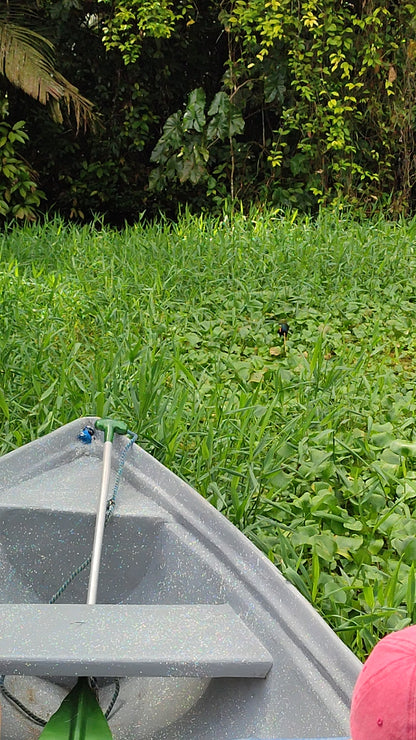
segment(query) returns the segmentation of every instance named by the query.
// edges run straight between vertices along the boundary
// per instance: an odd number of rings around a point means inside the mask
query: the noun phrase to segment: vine
[[[395,190],[394,207],[399,210],[408,205],[415,179],[415,162],[413,154],[415,50],[415,30],[416,4],[385,1],[308,0],[295,4],[287,0],[237,0],[222,9],[222,17],[226,25],[242,42],[247,68],[260,65],[278,44],[287,69],[286,92],[281,110],[273,110],[279,120],[271,136],[268,160],[275,172],[274,182],[279,187],[283,181],[293,188],[293,179],[301,180],[304,194],[312,194],[318,203],[333,201],[355,203],[369,202]],[[263,77],[266,90],[267,73]]]

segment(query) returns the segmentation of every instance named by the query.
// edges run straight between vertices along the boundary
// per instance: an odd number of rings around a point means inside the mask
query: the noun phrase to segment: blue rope
[[[130,449],[136,441],[138,435],[128,429],[127,434],[131,438],[120,454],[119,465],[111,498],[107,502],[107,507],[105,521],[106,527],[114,511],[120,483],[127,454]],[[47,721],[38,716],[30,710],[5,687],[5,675],[0,675],[0,692],[7,700],[13,704],[29,719],[33,722],[41,726],[45,726]],[[74,570],[51,598],[48,603],[53,604],[59,599],[74,579],[90,565],[92,556],[90,555]],[[117,700],[120,689],[120,683],[118,678],[114,678],[115,689],[109,705],[104,715],[108,718]],[[85,444],[90,444],[94,436],[94,430],[90,427],[85,427],[78,436],[78,439]]]
[[[119,467],[117,472],[114,486],[112,496],[107,503],[107,510],[106,515],[105,524],[107,524],[114,510],[117,496],[121,479],[126,458],[128,452],[133,445],[137,440],[138,435],[128,429],[127,433],[131,438],[122,451],[120,457],[119,463]]]

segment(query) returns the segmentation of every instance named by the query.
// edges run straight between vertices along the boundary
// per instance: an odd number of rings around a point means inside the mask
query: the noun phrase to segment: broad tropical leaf
[[[50,718],[40,736],[40,740],[112,740],[112,735],[106,719],[86,678],[79,678],[75,686],[62,703],[58,710]]]

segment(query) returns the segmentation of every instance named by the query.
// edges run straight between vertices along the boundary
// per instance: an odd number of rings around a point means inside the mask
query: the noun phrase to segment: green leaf
[[[343,587],[341,586],[335,581],[325,583],[323,591],[324,591],[324,596],[337,604],[345,604],[347,600],[347,596]]]
[[[331,562],[335,554],[336,550],[336,543],[334,537],[329,534],[324,533],[315,535],[313,539],[316,550],[316,554],[322,558],[326,563]]]
[[[416,558],[416,541],[414,536],[410,536],[403,538],[393,538],[391,541],[392,546],[394,547],[401,556],[402,559],[410,564],[414,562]]]
[[[340,536],[336,535],[335,538],[337,549],[337,553],[349,560],[351,551],[356,551],[362,546],[363,542],[363,538],[359,536],[351,537]]]
[[[393,433],[392,434],[393,429],[391,423],[387,423],[383,424],[374,424],[372,429],[370,438],[373,445],[379,448],[384,448],[389,446],[393,442],[394,438]],[[395,451],[392,447],[393,451]]]
[[[381,456],[381,460],[382,460],[389,465],[391,465],[396,466],[400,464],[400,455],[399,455],[394,452],[389,448],[385,448],[382,453]]]
[[[306,599],[311,600],[311,595],[307,586],[301,576],[291,566],[287,566],[289,567],[284,568],[284,575],[302,594]]]
[[[0,409],[3,413],[6,419],[9,419],[9,408],[6,399],[5,395],[2,389],[0,387]]]
[[[415,566],[414,562],[412,562],[409,570],[407,586],[406,599],[407,611],[409,616],[412,617],[415,604]]]
[[[382,538],[378,538],[370,541],[368,545],[367,544],[368,552],[372,555],[377,555],[384,546],[384,541]]]
[[[245,123],[243,118],[240,112],[234,107],[231,110],[229,124],[229,135],[232,136],[236,134],[240,134],[244,132]]]
[[[239,110],[232,104],[225,92],[220,92],[215,95],[207,114],[212,117],[207,130],[207,137],[210,142],[216,138],[223,140],[227,139],[231,136],[242,133],[245,125],[244,120]]]
[[[353,518],[346,518],[344,521],[344,527],[347,529],[355,531],[362,531],[363,527],[363,523],[361,521],[352,519]]]
[[[219,112],[223,113],[227,113],[229,106],[229,99],[225,92],[219,91],[215,96],[208,111],[208,115],[213,116]]]
[[[179,148],[182,143],[183,137],[182,118],[179,110],[168,118],[165,123],[163,129],[162,139],[173,148]]]
[[[271,487],[281,491],[286,489],[291,484],[292,480],[292,476],[288,474],[281,470],[275,472],[268,478],[268,482]]]
[[[390,445],[390,450],[394,453],[398,455],[406,456],[411,457],[416,457],[416,442],[411,442],[407,440],[397,439],[392,441]]]
[[[112,735],[105,717],[89,684],[87,678],[79,678],[76,685],[62,703],[58,710],[50,718],[40,736],[41,740],[112,740]]]
[[[201,88],[196,88],[189,94],[187,106],[183,118],[183,128],[185,132],[193,128],[196,132],[201,132],[205,124],[205,91]]]
[[[311,596],[312,600],[312,604],[316,599],[318,589],[320,572],[320,568],[319,557],[315,549],[314,548],[312,555],[312,592]]]
[[[390,577],[389,584],[387,589],[386,596],[387,606],[392,607],[396,606],[400,603],[399,596],[399,577],[400,569],[402,561],[402,556],[396,566],[394,573]]]
[[[362,590],[365,601],[365,602],[370,608],[372,611],[374,608],[375,602],[374,591],[373,587],[369,585],[365,585]]]

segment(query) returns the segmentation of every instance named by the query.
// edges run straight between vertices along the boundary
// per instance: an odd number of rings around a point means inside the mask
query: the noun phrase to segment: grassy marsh
[[[378,219],[358,223],[344,216],[322,213],[317,221],[253,213],[250,217],[218,220],[184,216],[175,224],[138,225],[119,232],[96,226],[66,226],[60,221],[6,230],[0,238],[1,354],[0,399],[0,451],[4,453],[85,413],[120,415],[139,435],[140,444],[200,491],[272,559],[361,658],[382,634],[415,620],[416,448],[415,421],[416,221],[394,224]],[[286,344],[278,334],[279,321],[287,321],[291,328]]]

